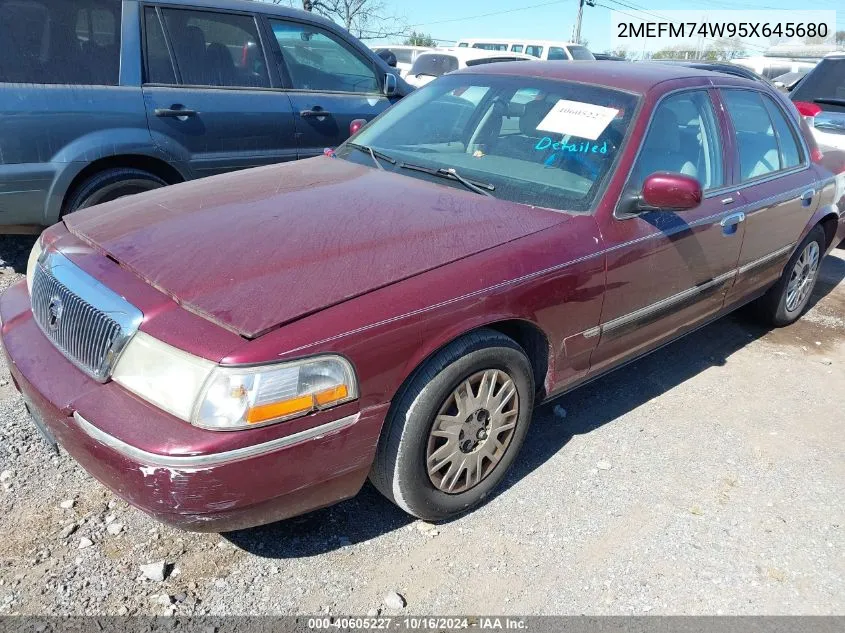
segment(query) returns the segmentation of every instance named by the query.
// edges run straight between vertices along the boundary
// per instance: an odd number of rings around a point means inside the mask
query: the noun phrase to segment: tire
[[[535,390],[532,368],[524,350],[514,341],[501,333],[484,329],[467,335],[451,343],[424,363],[394,401],[385,423],[370,476],[371,481],[382,494],[408,513],[422,519],[436,521],[456,516],[484,501],[503,479],[523,444],[531,420]],[[426,465],[444,464],[431,475]],[[448,465],[445,458],[446,453],[456,455]],[[491,391],[484,391],[491,383],[496,387]],[[507,388],[509,377],[514,390]],[[448,424],[453,416],[457,423]]]
[[[83,181],[68,198],[63,213],[65,214],[126,196],[163,187],[168,184],[165,180],[149,172],[133,168],[111,168],[97,173]]]
[[[819,275],[819,270],[826,247],[826,234],[821,226],[815,226],[795,251],[786,266],[780,279],[758,302],[758,313],[767,324],[776,327],[783,327],[796,321],[807,308]],[[793,290],[797,293],[794,297]]]

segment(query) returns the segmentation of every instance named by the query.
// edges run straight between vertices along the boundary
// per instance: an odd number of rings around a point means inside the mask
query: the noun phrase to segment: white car
[[[419,54],[404,79],[411,85],[417,87],[423,86],[440,76],[459,69],[483,64],[510,61],[528,61],[536,58],[523,54],[491,51],[469,48],[446,48],[433,50]]]
[[[845,150],[845,51],[826,55],[797,85],[790,93],[790,98],[812,128],[815,138],[821,149],[830,148]]]
[[[594,55],[584,46],[573,42],[529,39],[510,39],[476,38],[461,40],[456,44],[458,48],[466,47],[494,51],[522,53],[544,60],[595,60]]]
[[[375,48],[375,53],[380,54],[384,51],[389,51],[396,57],[396,67],[399,72],[401,77],[405,77],[419,54],[425,52],[433,50],[431,47],[404,45],[388,45]]]

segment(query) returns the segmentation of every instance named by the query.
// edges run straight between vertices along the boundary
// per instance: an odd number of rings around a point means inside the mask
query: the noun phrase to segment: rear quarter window
[[[121,3],[105,0],[76,0],[72,2],[57,0],[0,0],[0,82],[17,82],[41,84],[100,85],[117,85],[119,79]]]

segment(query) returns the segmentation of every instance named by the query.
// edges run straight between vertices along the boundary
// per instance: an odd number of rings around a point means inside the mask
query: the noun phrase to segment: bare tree
[[[375,39],[389,37],[405,36],[408,30],[403,19],[390,14],[383,0],[260,0],[273,3],[300,7],[307,11],[315,12],[340,24],[360,39]]]

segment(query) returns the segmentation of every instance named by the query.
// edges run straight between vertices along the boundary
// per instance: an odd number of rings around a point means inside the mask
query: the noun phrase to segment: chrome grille
[[[143,315],[139,310],[75,265],[58,251],[44,252],[36,265],[33,277],[31,302],[35,319],[42,331],[67,358],[88,375],[101,382],[107,381],[121,352],[140,324]]]

